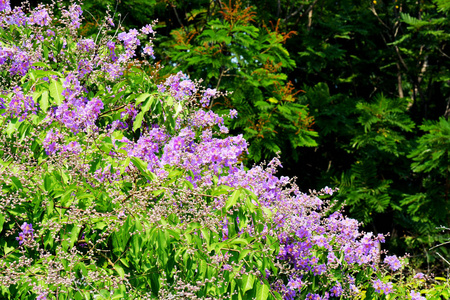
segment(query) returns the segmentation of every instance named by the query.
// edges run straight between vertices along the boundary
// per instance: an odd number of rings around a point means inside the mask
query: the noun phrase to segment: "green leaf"
[[[39,103],[41,109],[46,113],[49,106],[48,95],[48,91],[44,91],[41,96]]]
[[[62,95],[63,88],[61,83],[58,81],[52,79],[49,87],[50,95],[54,100],[56,105],[61,105],[64,99]]]
[[[136,108],[140,103],[144,102],[147,98],[151,96],[151,95],[147,93],[144,93],[142,94],[136,98],[135,103]]]
[[[240,282],[240,286],[243,291],[243,293],[247,292],[247,291],[252,289],[255,279],[253,275],[246,275],[246,274],[242,276],[242,279],[240,279],[241,283]]]
[[[3,229],[3,225],[5,221],[5,216],[4,214],[0,214],[0,231],[1,233]]]
[[[41,62],[36,62],[32,64],[32,66],[41,67],[48,68],[46,69],[51,69],[50,66],[45,63]]]
[[[141,127],[143,119],[145,112],[141,111],[142,112],[138,113],[133,123],[133,131],[135,131],[139,128]]]
[[[153,95],[150,95],[150,96],[143,106],[141,112],[146,113],[150,108],[154,101],[154,99]]]
[[[225,207],[225,211],[227,211],[232,207],[237,204],[237,202],[241,194],[241,190],[235,190],[227,200],[226,203]]]
[[[147,163],[141,159],[136,157],[133,157],[130,159],[134,166],[138,168],[141,172],[145,174],[147,171]]]
[[[19,179],[15,177],[11,177],[11,179],[13,182],[14,186],[18,189],[23,189],[23,187]]]
[[[262,284],[258,282],[257,286],[256,295],[256,300],[265,300],[268,298],[269,294],[269,288],[266,284]]]

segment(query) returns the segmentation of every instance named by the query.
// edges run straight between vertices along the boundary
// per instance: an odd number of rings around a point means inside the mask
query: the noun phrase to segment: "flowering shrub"
[[[229,136],[223,120],[236,117],[236,111],[220,116],[203,108],[222,93],[202,86],[179,72],[161,81],[156,80],[159,69],[147,60],[152,58],[153,23],[124,33],[109,15],[97,35],[89,38],[78,36],[77,31],[82,21],[81,7],[76,4],[61,9],[61,17],[56,21],[52,7],[39,6],[28,14],[18,7],[11,11],[8,1],[0,0],[1,43],[0,47],[1,97],[1,172],[2,184],[0,226],[0,277],[2,297],[10,299],[263,299],[344,299],[362,297],[380,299],[392,293],[418,299],[423,296],[416,290],[397,290],[382,274],[380,243],[384,242],[384,236],[359,231],[358,222],[330,209],[333,205],[325,198],[334,192],[329,188],[308,194],[302,193],[290,178],[275,176],[281,164],[276,157],[266,165],[245,169],[239,159],[249,146],[242,136]],[[402,263],[394,256],[386,256],[384,262],[393,272],[402,269]],[[143,53],[137,53],[138,46],[146,44]]]

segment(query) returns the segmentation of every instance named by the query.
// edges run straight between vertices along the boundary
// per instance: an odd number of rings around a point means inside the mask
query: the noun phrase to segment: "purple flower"
[[[336,282],[336,285],[332,287],[330,291],[331,295],[332,296],[336,297],[340,297],[342,294],[343,290],[341,284],[338,282]]]
[[[56,129],[51,129],[47,134],[43,142],[44,149],[47,155],[51,155],[58,151],[62,150],[62,146],[61,143],[64,139],[64,136]]]
[[[235,109],[231,109],[229,115],[231,119],[236,118],[238,114],[238,113]]]
[[[152,33],[153,34],[154,32],[152,26],[149,24],[148,24],[142,28],[141,31],[142,33],[147,34],[147,35]]]
[[[305,299],[310,300],[320,300],[323,299],[319,296],[321,295],[311,293],[309,293],[307,294]]]
[[[31,96],[28,96],[24,94],[21,87],[17,86],[13,88],[14,95],[13,95],[9,104],[8,111],[10,114],[11,118],[19,117],[19,121],[23,121],[27,117],[29,113],[36,113],[37,109],[37,105],[33,100]]]
[[[63,146],[62,152],[70,152],[75,154],[79,154],[81,152],[81,148],[80,144],[76,141],[71,141],[73,142],[69,142],[67,145]]]
[[[327,186],[323,189],[323,190],[325,194],[327,194],[332,195],[333,193],[333,189],[332,189]]]
[[[47,292],[42,292],[41,295],[40,293],[36,299],[37,300],[47,300]]]
[[[197,89],[194,83],[182,72],[178,72],[176,75],[172,75],[168,78],[166,80],[162,85],[158,85],[158,89],[161,93],[168,89],[169,92],[176,100],[181,101],[186,97],[191,95],[197,92]]]
[[[123,42],[126,49],[127,50],[134,50],[140,43],[139,39],[137,38],[138,32],[137,30],[133,29],[128,32],[130,33],[123,32],[119,33],[118,38],[119,40]],[[130,57],[133,55],[129,56]]]
[[[377,279],[377,280],[373,282],[373,286],[376,292],[379,293],[384,292],[385,295],[392,293],[393,289],[393,285],[391,282],[383,283],[381,280]]]
[[[113,27],[115,27],[115,25],[111,17],[108,17],[107,20],[108,24]]]
[[[266,268],[265,271],[265,278],[268,279],[269,279],[269,278],[271,274],[270,270]]]
[[[22,245],[26,238],[25,237],[24,233],[22,232],[20,232],[18,237],[16,237],[16,241],[17,240],[19,241],[19,245]]]
[[[0,11],[10,11],[11,9],[10,4],[10,0],[0,0]]]
[[[32,224],[29,224],[27,223],[25,221],[21,227],[22,232],[20,232],[18,237],[16,237],[16,240],[19,241],[19,245],[21,245],[26,242],[33,240],[34,237],[33,236],[34,229],[32,228]]]
[[[81,21],[82,11],[81,6],[80,6],[76,4],[72,4],[69,8],[69,11],[65,10],[66,9],[62,10],[62,15],[65,19],[66,18],[70,19],[71,23],[69,24],[74,28],[76,29],[80,27],[81,25]]]
[[[229,235],[228,228],[228,220],[226,217],[223,222],[221,223],[223,223],[222,230],[222,241],[224,241],[228,239],[228,233]]]
[[[389,265],[390,269],[394,271],[396,271],[401,268],[402,265],[397,256],[393,255],[391,256],[386,256],[384,260],[384,263]]]
[[[302,283],[301,279],[296,279],[294,280],[290,279],[288,283],[288,287],[293,290],[296,289],[301,289],[302,285],[303,287],[303,281]]]
[[[51,18],[46,8],[45,9],[41,3],[34,11],[33,11],[27,22],[29,26],[30,25],[35,25],[46,26],[50,24],[51,20]]]
[[[150,57],[154,58],[154,52],[153,47],[149,46],[151,45],[146,45],[143,50],[143,52],[147,55],[152,56]]]
[[[211,89],[209,88],[205,91],[204,91],[203,95],[200,101],[203,106],[203,107],[207,107],[209,105],[211,98],[214,98],[216,96],[217,92],[217,90],[215,89]]]
[[[27,223],[25,221],[21,227],[22,230],[24,234],[26,234],[33,233],[34,231],[33,227],[32,229],[32,224],[29,224]]]
[[[414,277],[414,279],[425,279],[425,275],[422,273],[421,272],[417,273]]]
[[[421,296],[420,292],[416,292],[413,290],[410,292],[411,300],[426,300],[426,298],[422,296]]]
[[[314,266],[313,271],[313,272],[315,276],[320,275],[326,272],[326,266],[325,264],[322,264]]]

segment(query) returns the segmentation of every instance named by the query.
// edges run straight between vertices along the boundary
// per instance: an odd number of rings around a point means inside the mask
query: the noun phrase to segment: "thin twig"
[[[450,244],[450,241],[443,243],[435,246],[429,249],[430,250],[434,249],[447,244]]]
[[[437,255],[449,265],[450,265],[450,261],[449,263],[440,253],[436,253]]]

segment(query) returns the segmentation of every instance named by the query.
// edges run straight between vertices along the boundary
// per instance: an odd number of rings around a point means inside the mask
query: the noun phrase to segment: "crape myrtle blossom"
[[[126,50],[132,50],[136,49],[136,47],[140,45],[140,41],[138,38],[139,32],[135,29],[131,29],[128,33],[124,32],[119,33],[118,36],[118,40],[122,41],[124,45]]]
[[[16,85],[13,89],[13,94],[7,109],[7,113],[13,118],[19,117],[19,122],[23,121],[31,112],[35,114],[37,110],[37,106],[32,97],[24,94],[22,88]]]
[[[65,139],[65,135],[61,133],[58,129],[52,128],[47,133],[43,141],[43,145],[46,155],[52,155],[58,153],[68,153],[79,154],[82,150],[81,146],[78,141],[71,141],[66,144]]]
[[[96,47],[94,40],[87,38],[83,39],[81,39],[77,44],[77,49],[82,52],[79,53],[81,54],[84,52],[88,52],[86,53],[93,51]]]
[[[152,46],[148,44],[148,45],[145,46],[143,50],[143,53],[150,56],[150,57],[155,58],[154,53],[153,47]]]
[[[231,109],[229,115],[229,116],[232,120],[233,118],[237,118],[238,113],[237,110],[233,109]]]
[[[420,292],[416,292],[412,290],[410,293],[411,300],[426,300],[426,298],[422,296],[421,296]]]
[[[153,29],[152,25],[148,24],[142,28],[141,31],[143,33],[147,35],[152,34],[154,34],[155,33]]]
[[[70,27],[74,29],[78,29],[81,25],[82,11],[81,6],[76,4],[73,4],[69,6],[69,10],[63,9],[62,10],[62,16],[70,20],[70,24],[69,22]]]
[[[17,75],[23,76],[27,73],[31,66],[34,62],[29,54],[25,51],[15,46],[13,47],[8,47],[0,46],[0,66],[1,64],[0,70],[7,70],[13,75]]]
[[[33,236],[34,229],[32,228],[32,224],[29,224],[26,222],[25,221],[21,227],[22,232],[20,232],[18,237],[16,237],[16,239],[19,243],[19,245],[22,245],[24,243],[26,243],[33,240],[34,237]]]
[[[0,11],[10,11],[11,9],[10,4],[10,0],[0,0]]]
[[[35,8],[31,15],[28,19],[27,24],[29,25],[33,25],[46,26],[50,24],[51,20],[51,18],[46,8],[41,4],[39,4],[37,8]]]
[[[48,131],[46,136],[43,141],[43,146],[47,155],[51,155],[58,151],[62,149],[61,143],[64,139],[64,135],[60,133],[58,129],[53,129],[53,128]]]
[[[379,293],[383,293],[386,295],[387,295],[393,292],[393,286],[392,282],[383,283],[380,279],[378,279],[373,282],[373,286],[375,290],[375,292]]]
[[[384,260],[384,263],[388,265],[392,271],[396,271],[400,269],[401,267],[402,266],[400,261],[397,256],[393,255],[391,256],[386,256]]]
[[[120,171],[118,170],[114,171],[116,172],[111,172],[111,166],[110,164],[108,165],[102,169],[102,168],[99,169],[94,172],[94,176],[98,181],[103,183],[105,180],[110,183],[113,181],[119,180],[120,176]]]
[[[201,103],[203,107],[208,107],[211,99],[215,97],[217,93],[217,91],[216,89],[212,89],[208,88],[203,92],[203,96],[201,97],[200,102]]]
[[[130,118],[133,122],[138,113],[133,104],[130,104],[125,107],[123,112],[121,112],[121,119],[126,119]]]
[[[168,78],[166,80],[163,84],[158,85],[159,92],[167,92],[173,96],[177,101],[180,101],[187,97],[192,95],[196,93],[197,88],[194,82],[189,79],[187,75],[186,75],[180,71],[176,75],[172,75]]]
[[[80,131],[84,131],[88,128],[93,126],[95,129],[95,121],[100,113],[104,106],[102,100],[99,98],[94,97],[93,99],[89,100],[84,99],[78,98],[71,98],[72,102],[65,102],[56,109],[54,116],[54,118],[64,124],[67,128],[71,129],[75,133]]]

